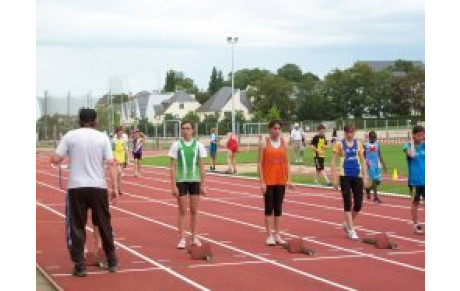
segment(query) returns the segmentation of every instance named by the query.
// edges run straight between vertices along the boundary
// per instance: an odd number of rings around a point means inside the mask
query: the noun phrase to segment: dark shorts
[[[314,157],[315,166],[316,170],[324,170],[324,162],[325,158],[323,157]]]
[[[421,201],[421,200],[425,201],[425,186],[409,186],[415,188],[415,192],[413,195],[411,190],[412,200],[412,201],[417,203]]]
[[[178,182],[176,184],[179,191],[179,196],[186,196],[187,194],[192,195],[199,195],[200,193],[200,182]]]
[[[210,152],[210,156],[214,157],[216,156],[217,148],[217,144],[213,143],[212,142],[209,148]]]
[[[142,158],[142,151],[138,151],[140,152],[133,152],[133,158],[139,160],[143,159]]]

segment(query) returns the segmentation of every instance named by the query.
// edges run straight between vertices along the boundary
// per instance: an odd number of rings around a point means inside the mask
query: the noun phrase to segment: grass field
[[[402,145],[389,145],[383,144],[381,150],[389,172],[392,173],[393,169],[396,168],[399,174],[407,175],[407,169],[405,157],[402,151]],[[237,164],[246,163],[257,163],[257,150],[248,150],[237,153],[236,160]],[[170,158],[166,156],[148,157],[143,158],[142,163],[146,165],[165,166],[169,166]],[[312,154],[312,150],[308,149],[304,151],[304,161],[307,166],[314,166]],[[217,153],[216,163],[219,165],[225,165],[227,154],[223,149]],[[327,168],[331,163],[332,149],[329,148],[326,155],[325,164]],[[290,162],[294,161],[293,151],[289,149]],[[209,164],[209,158],[206,159],[206,164]]]

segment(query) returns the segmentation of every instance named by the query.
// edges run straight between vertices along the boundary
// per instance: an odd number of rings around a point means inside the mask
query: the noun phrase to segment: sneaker
[[[383,202],[377,197],[376,196],[373,200],[374,203],[376,204],[380,204]]]
[[[359,238],[355,230],[353,229],[349,229],[347,233],[348,237],[353,240],[358,240]]]
[[[178,249],[185,249],[186,245],[186,241],[184,237],[182,237],[179,242],[177,246]]]
[[[273,236],[271,235],[269,235],[266,240],[266,245],[272,246],[276,245],[276,243]]]
[[[191,244],[199,247],[202,245],[198,238],[194,237],[196,238],[194,238],[191,240]]]
[[[117,261],[109,261],[107,265],[107,268],[109,272],[113,273],[117,271]]]
[[[370,192],[370,188],[365,188],[366,196],[369,201],[371,199]]]
[[[348,236],[348,228],[345,222],[342,224],[342,227],[346,235],[347,234]]]
[[[286,243],[286,242],[279,234],[275,234],[274,238],[276,243],[276,244],[281,245],[287,244]]]
[[[313,183],[313,185],[319,185],[318,181],[315,180]]]
[[[86,270],[86,266],[84,265],[75,265],[74,268],[72,275],[78,277],[86,277],[87,273]]]
[[[328,181],[327,184],[328,187],[332,187],[333,186],[332,182]]]
[[[418,224],[414,224],[413,227],[414,233],[417,234],[424,234],[424,230],[422,226],[423,225]]]

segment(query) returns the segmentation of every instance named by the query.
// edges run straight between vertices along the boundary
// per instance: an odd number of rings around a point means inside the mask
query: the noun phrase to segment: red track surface
[[[143,178],[133,178],[131,169],[127,169],[122,188],[124,194],[111,210],[120,264],[119,272],[111,274],[89,266],[87,278],[78,278],[70,276],[73,266],[65,245],[64,215],[65,191],[58,189],[57,170],[50,166],[46,157],[37,155],[37,222],[36,261],[64,290],[190,290],[194,289],[231,290],[329,290],[334,289],[385,290],[423,290],[425,283],[425,269],[424,236],[413,235],[410,220],[410,201],[405,199],[384,197],[384,204],[378,206],[366,202],[357,221],[358,233],[361,237],[381,231],[392,232],[400,250],[393,251],[376,249],[372,246],[348,240],[340,226],[343,216],[340,194],[336,191],[315,188],[297,187],[295,191],[287,191],[283,212],[283,228],[287,239],[294,236],[303,236],[310,248],[316,251],[315,257],[287,253],[279,247],[264,246],[263,205],[257,181],[233,177],[207,175],[208,197],[201,200],[199,228],[202,241],[208,241],[213,245],[214,260],[210,262],[191,260],[185,251],[176,249],[177,238],[176,221],[176,203],[170,193],[168,170],[163,169],[143,168]],[[424,211],[419,213],[424,221]]]

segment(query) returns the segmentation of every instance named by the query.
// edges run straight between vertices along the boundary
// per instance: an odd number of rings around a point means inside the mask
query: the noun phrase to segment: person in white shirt
[[[74,267],[73,275],[81,277],[86,276],[86,270],[84,254],[85,232],[88,209],[92,212],[93,220],[99,231],[107,258],[109,272],[115,272],[118,262],[115,250],[114,240],[109,209],[108,193],[104,165],[108,164],[110,169],[113,193],[111,199],[114,203],[120,194],[116,177],[117,167],[112,152],[109,138],[103,133],[96,130],[97,114],[95,110],[82,108],[79,113],[80,124],[81,128],[70,131],[63,136],[55,152],[51,154],[50,160],[54,165],[62,162],[67,155],[69,159],[69,174],[67,186],[66,207],[66,224],[67,244]]]
[[[303,159],[303,157],[302,159],[304,147],[303,143],[304,137],[304,133],[301,128],[300,128],[298,123],[295,123],[290,135],[290,140],[289,144],[293,146],[294,150],[295,158],[295,162],[298,163],[302,163]]]
[[[206,195],[205,184],[205,171],[204,160],[207,156],[207,152],[203,144],[193,137],[195,132],[194,123],[189,121],[182,121],[181,126],[181,131],[182,137],[171,146],[169,153],[171,159],[170,168],[170,174],[172,191],[172,195],[177,198],[178,204],[178,219],[179,241],[177,248],[182,249],[186,248],[185,230],[184,226],[187,207],[187,197],[189,194],[190,221],[191,235],[191,244],[201,246],[201,242],[197,239],[197,222],[198,208],[200,195]]]

